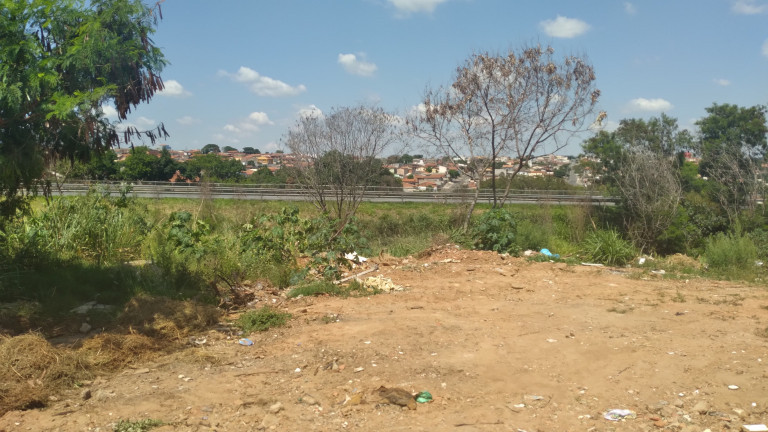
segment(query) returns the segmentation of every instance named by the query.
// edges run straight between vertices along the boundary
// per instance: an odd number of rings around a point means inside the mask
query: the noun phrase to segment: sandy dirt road
[[[118,419],[159,419],[168,423],[155,431],[239,431],[262,430],[299,431],[672,431],[739,430],[745,424],[768,423],[768,339],[759,333],[768,327],[768,294],[764,287],[706,280],[664,279],[630,270],[531,262],[490,253],[463,251],[447,247],[421,258],[380,260],[378,274],[406,287],[405,291],[358,298],[303,298],[282,303],[294,317],[288,327],[252,335],[253,346],[237,345],[238,336],[211,329],[202,348],[189,348],[195,355],[171,356],[89,384],[91,398],[83,400],[82,389],[72,390],[44,409],[9,412],[0,419],[0,431],[111,431]],[[435,400],[411,409],[383,401],[380,387],[430,392]],[[612,409],[632,409],[637,416],[620,421],[605,420],[604,413]]]

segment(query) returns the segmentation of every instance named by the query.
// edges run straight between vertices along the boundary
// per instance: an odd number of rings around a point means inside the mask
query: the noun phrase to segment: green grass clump
[[[137,420],[133,421],[127,420],[121,420],[115,425],[113,430],[116,432],[145,432],[164,424],[161,420],[151,419],[145,419],[141,420]]]
[[[631,243],[622,238],[619,233],[613,230],[599,230],[590,234],[585,240],[583,246],[583,251],[590,260],[597,263],[614,266],[620,266],[625,265],[631,261],[635,256],[636,252]]]
[[[303,285],[297,286],[287,293],[287,298],[293,298],[301,296],[305,297],[310,296],[326,295],[342,297],[350,297],[363,296],[373,294],[378,294],[377,290],[370,289],[360,282],[354,280],[346,285],[335,284],[327,281],[317,281]]]
[[[268,306],[265,306],[258,310],[249,311],[241,315],[237,320],[235,324],[239,327],[247,334],[256,331],[265,331],[271,328],[285,326],[290,318],[292,317],[290,313],[281,312]]]
[[[736,234],[727,234],[719,233],[709,240],[706,245],[704,253],[704,258],[710,269],[720,273],[726,273],[742,271],[752,271],[755,267],[755,262],[758,257],[758,250],[754,243],[748,236]]]

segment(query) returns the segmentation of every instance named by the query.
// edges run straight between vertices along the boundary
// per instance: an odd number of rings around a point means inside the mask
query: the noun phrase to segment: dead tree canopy
[[[381,160],[377,158],[398,139],[398,119],[379,107],[360,106],[335,108],[327,115],[319,114],[301,117],[287,134],[285,140],[288,147],[293,153],[299,155],[300,162],[296,168],[298,183],[309,191],[316,206],[324,212],[331,214],[339,220],[339,228],[343,227],[354,214],[362,200],[364,192],[377,180],[382,168]]]
[[[475,171],[466,173],[479,182],[490,176],[493,184],[494,203],[502,205],[509,192],[508,186],[502,199],[497,202],[494,167],[499,156],[508,155],[515,159],[515,168],[509,177],[513,177],[534,157],[555,152],[566,146],[573,135],[584,130],[595,120],[593,113],[600,94],[594,83],[596,78],[593,67],[584,57],[574,56],[557,57],[552,47],[533,46],[502,54],[481,53],[472,55],[457,68],[451,86],[427,90],[419,113],[408,121],[412,133],[430,145],[437,153],[455,158],[475,160]]]

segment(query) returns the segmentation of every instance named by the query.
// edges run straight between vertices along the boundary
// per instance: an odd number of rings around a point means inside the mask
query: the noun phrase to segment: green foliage
[[[162,124],[152,131],[140,131],[130,127],[121,135],[103,114],[102,106],[113,103],[119,118],[125,120],[131,108],[150,100],[157,91],[162,89],[162,81],[158,75],[166,63],[161,51],[153,43],[151,38],[157,14],[139,0],[75,1],[27,0],[23,1],[3,0],[0,9],[0,109],[2,116],[0,136],[0,213],[10,217],[23,202],[16,197],[19,190],[32,188],[44,172],[44,160],[54,158],[89,159],[93,150],[99,152],[143,134],[153,141],[159,136],[168,136]]]
[[[630,242],[622,238],[620,234],[614,230],[598,230],[587,236],[583,244],[583,251],[588,259],[593,262],[614,266],[621,266],[627,264],[636,256],[636,252]]]
[[[157,427],[161,426],[165,423],[163,421],[154,419],[144,419],[142,420],[137,420],[133,421],[127,420],[120,420],[114,427],[114,432],[145,432]]]
[[[201,153],[203,154],[216,153],[220,153],[221,151],[220,147],[218,145],[214,144],[207,144],[201,149]]]
[[[54,199],[42,212],[8,227],[4,237],[4,243],[8,249],[8,256],[26,257],[29,262],[38,262],[52,256],[57,256],[63,259],[79,259],[89,262],[109,264],[117,263],[135,257],[140,250],[142,242],[149,229],[144,212],[133,200],[127,197],[128,189],[123,188],[118,196],[114,196],[107,190],[91,190],[86,196]]]
[[[471,236],[474,241],[474,248],[482,250],[490,250],[502,253],[518,254],[520,250],[519,246],[516,242],[516,232],[517,222],[515,216],[507,210],[502,208],[496,208],[485,212],[477,218],[474,225],[471,230]]]
[[[244,313],[234,322],[246,335],[255,331],[265,331],[272,328],[285,326],[290,318],[292,317],[290,313],[281,312],[268,306],[265,306],[260,309],[249,311]]]
[[[309,267],[318,275],[328,280],[338,279],[344,269],[351,265],[344,255],[356,251],[363,255],[367,250],[367,243],[358,230],[354,220],[346,224],[339,230],[337,221],[324,215],[311,219],[300,218],[297,208],[283,208],[278,214],[266,215],[245,225],[241,240],[243,252],[254,254],[267,263],[276,264],[287,270],[296,267],[297,260],[302,254],[309,257]]]
[[[199,220],[193,221],[191,213],[184,211],[171,213],[167,224],[168,228],[166,240],[168,245],[172,247],[176,253],[192,256],[199,259],[205,252],[204,239],[210,232],[210,227],[206,222]]]
[[[232,159],[223,159],[217,154],[212,152],[205,154],[197,155],[188,160],[184,165],[185,172],[185,176],[189,178],[199,177],[214,180],[230,180],[239,179],[242,175],[243,165],[239,161]]]
[[[753,241],[747,236],[740,233],[729,233],[731,234],[718,233],[707,241],[704,253],[704,258],[709,268],[714,271],[723,273],[745,271],[752,271],[755,267],[755,262],[758,256],[758,251]]]

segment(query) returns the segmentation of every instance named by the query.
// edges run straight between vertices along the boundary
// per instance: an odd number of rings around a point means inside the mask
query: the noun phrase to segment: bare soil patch
[[[32,430],[107,431],[120,419],[161,419],[168,424],[154,430],[229,431],[270,430],[461,431],[562,431],[739,430],[741,425],[768,422],[768,341],[764,331],[768,325],[768,296],[764,287],[698,279],[645,278],[629,269],[571,266],[560,263],[535,263],[485,252],[461,251],[447,246],[412,259],[373,259],[380,265],[377,273],[407,287],[405,291],[360,298],[313,297],[282,301],[282,307],[294,316],[288,327],[251,335],[252,347],[237,344],[240,335],[215,328],[190,335],[202,343],[176,354],[137,363],[115,375],[98,379],[58,395],[45,408],[8,412],[0,418],[0,431]],[[385,398],[381,389],[402,389],[413,394],[426,390],[434,396],[431,403],[402,406]],[[606,410],[633,409],[637,418],[614,422],[602,418]]]

